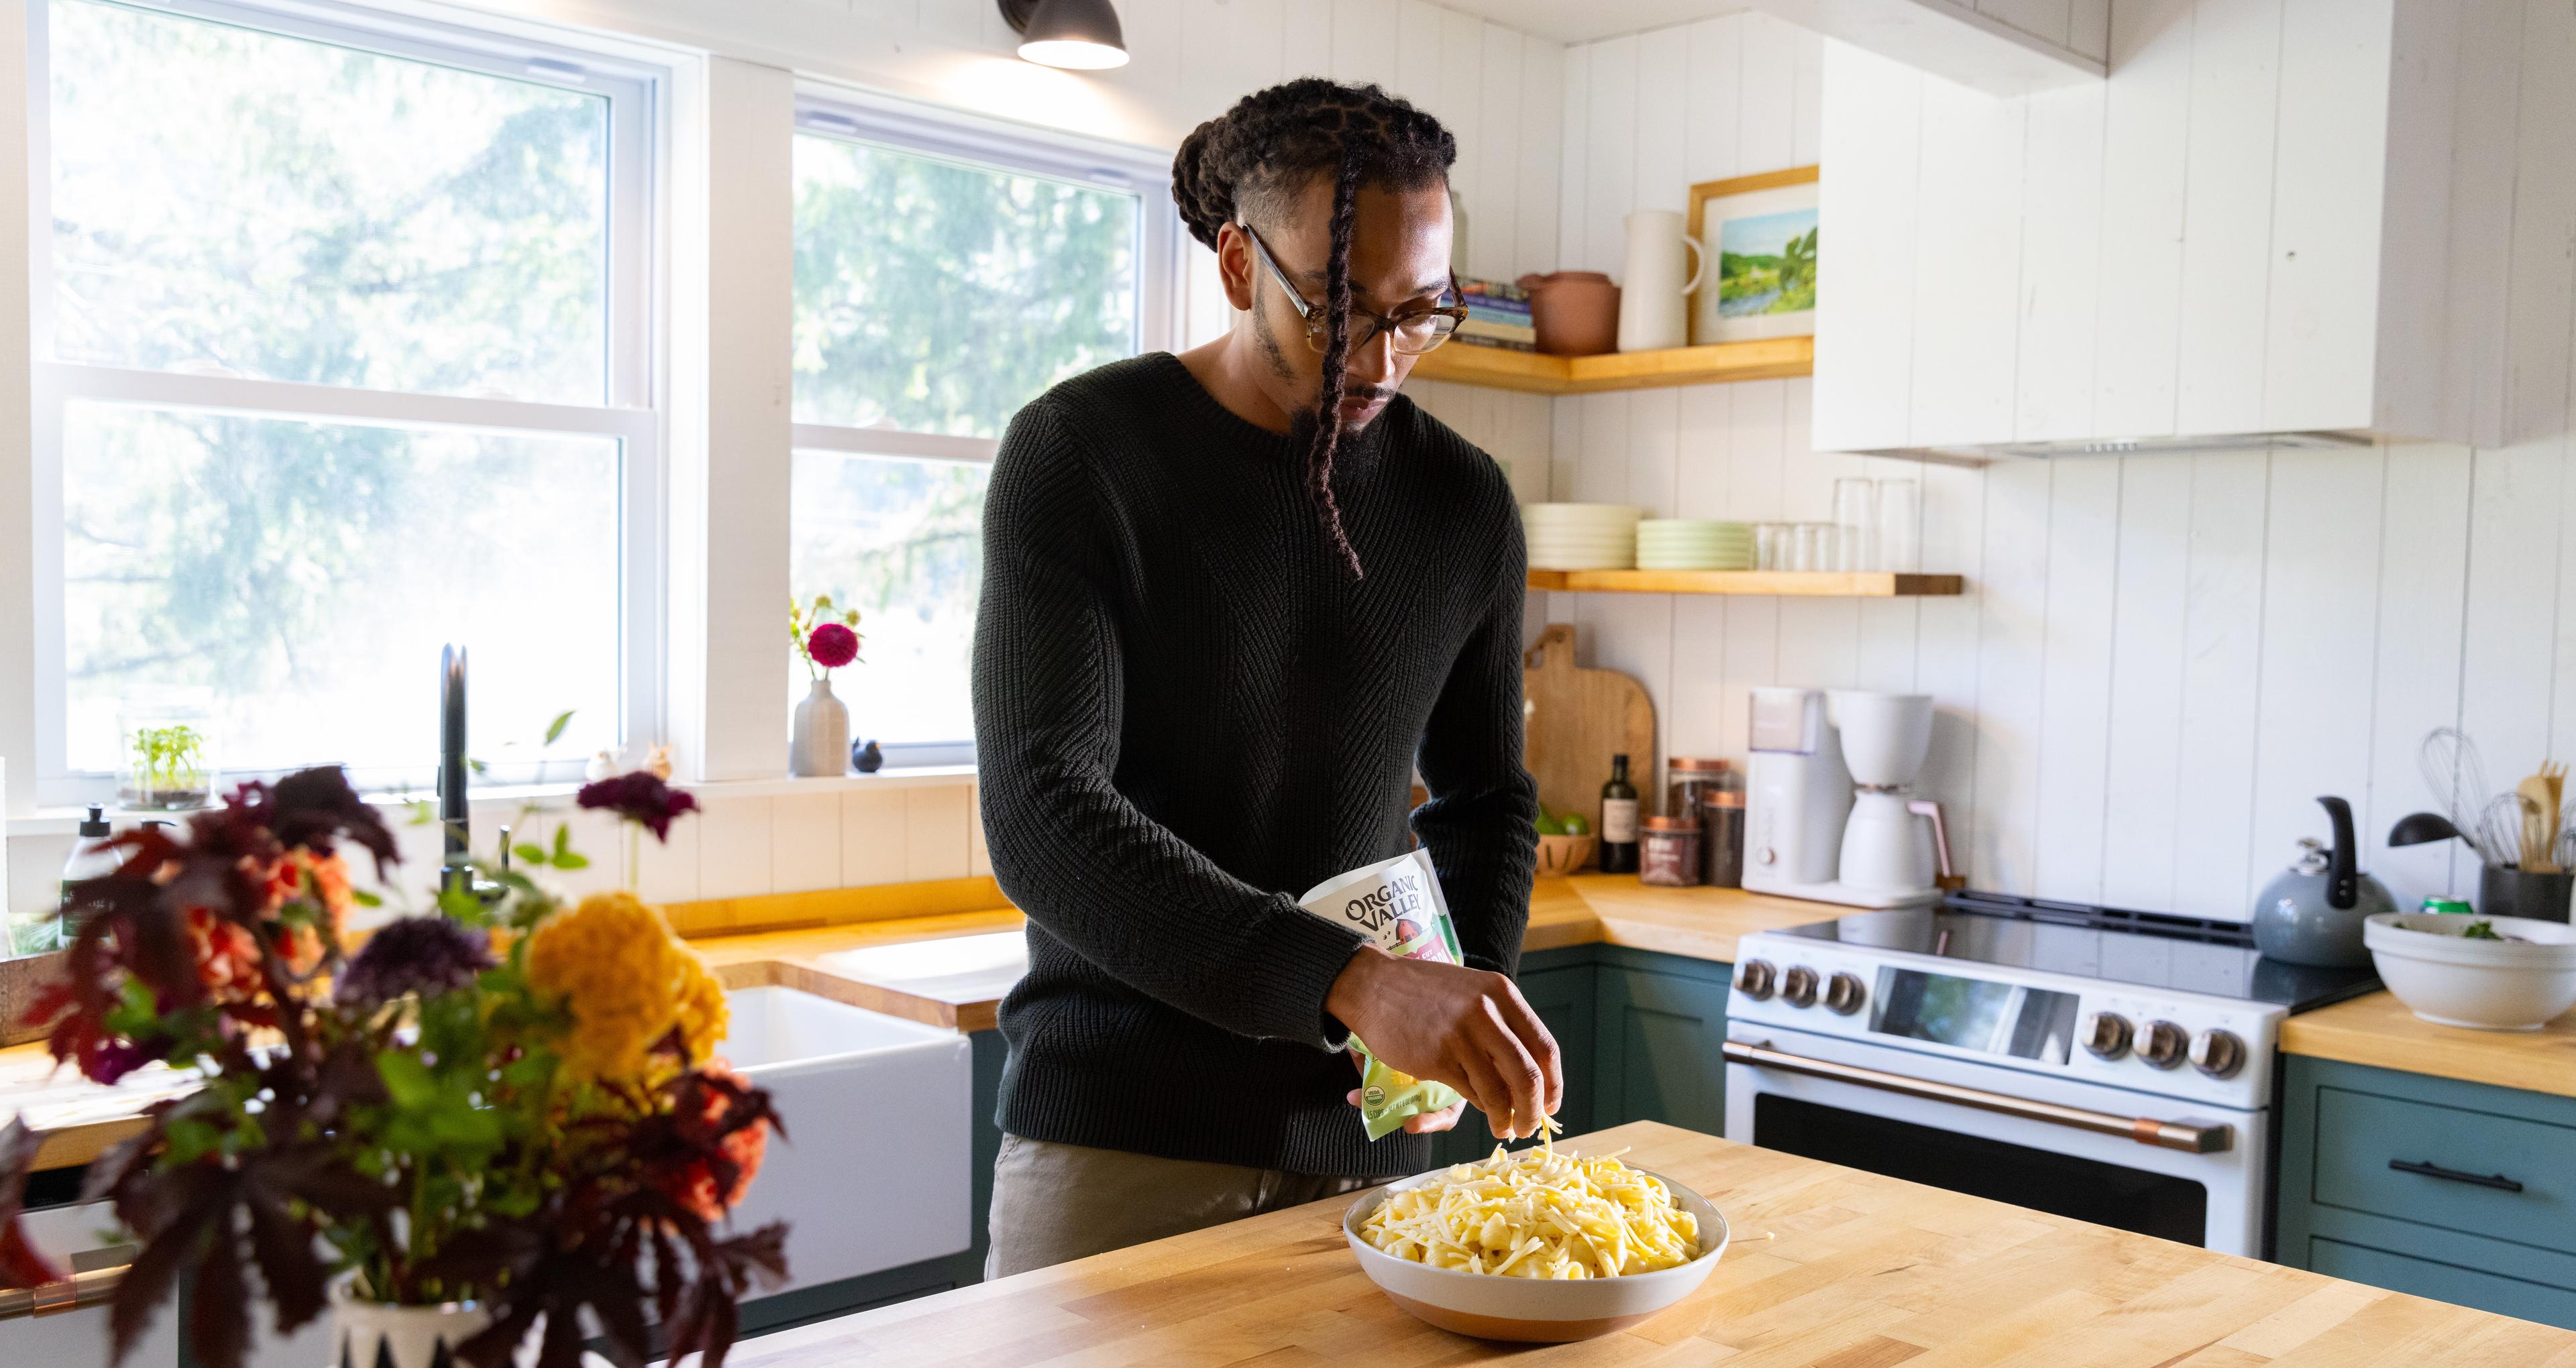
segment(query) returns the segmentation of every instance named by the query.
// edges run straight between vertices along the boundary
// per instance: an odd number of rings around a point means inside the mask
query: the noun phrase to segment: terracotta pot
[[[1516,283],[1530,294],[1538,351],[1551,355],[1572,356],[1603,354],[1616,349],[1620,291],[1606,274],[1589,271],[1561,271],[1545,275],[1523,275]]]

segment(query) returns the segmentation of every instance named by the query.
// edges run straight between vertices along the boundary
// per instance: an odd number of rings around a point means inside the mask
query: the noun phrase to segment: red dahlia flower
[[[837,623],[825,623],[814,628],[808,639],[807,650],[813,661],[825,669],[837,668],[848,664],[856,658],[859,646],[858,636],[850,627]]]

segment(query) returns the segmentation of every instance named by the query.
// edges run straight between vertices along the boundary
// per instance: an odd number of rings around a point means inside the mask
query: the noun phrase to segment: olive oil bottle
[[[1629,755],[1618,754],[1613,757],[1612,775],[1601,791],[1599,867],[1603,873],[1636,873],[1639,867],[1639,794],[1629,778]]]

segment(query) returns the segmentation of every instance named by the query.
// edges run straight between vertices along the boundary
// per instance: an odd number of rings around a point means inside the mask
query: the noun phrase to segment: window
[[[212,725],[215,764],[232,777],[336,760],[378,786],[424,782],[434,758],[437,647],[458,640],[472,649],[473,750],[498,762],[569,708],[559,756],[622,744],[631,720],[657,720],[658,447],[649,310],[652,73],[422,23],[368,19],[308,2],[274,12],[206,0],[52,0],[38,9],[36,349],[40,802],[99,801],[123,748],[120,712],[174,692],[198,700]]]
[[[898,763],[966,760],[973,737],[968,662],[981,573],[982,501],[995,445],[1018,407],[1060,379],[1168,342],[1179,236],[1162,159],[1109,149],[1043,145],[876,109],[807,105],[795,143],[795,451],[790,524],[792,590],[803,598],[822,592],[862,611],[863,663],[837,675],[858,736],[878,738]]]

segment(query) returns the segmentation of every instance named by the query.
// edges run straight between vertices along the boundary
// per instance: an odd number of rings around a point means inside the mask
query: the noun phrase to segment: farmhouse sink
[[[788,1133],[786,1144],[773,1137],[760,1171],[733,1220],[744,1231],[778,1218],[790,1222],[787,1251],[792,1280],[778,1291],[814,1286],[963,1251],[970,1245],[970,1045],[965,1036],[779,985],[728,990],[731,1030],[716,1052],[770,1093]]]

